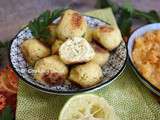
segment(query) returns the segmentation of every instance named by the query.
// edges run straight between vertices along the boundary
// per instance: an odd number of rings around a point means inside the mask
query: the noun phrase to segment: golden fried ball
[[[55,55],[51,56],[50,56],[42,59],[36,62],[34,69],[35,71],[34,78],[37,80],[42,81],[40,82],[45,83],[53,85],[62,84],[66,78],[68,74],[68,69],[66,65],[59,59],[59,56]]]
[[[78,84],[82,87],[84,88],[92,86],[98,83],[102,80],[101,77],[103,76],[101,67],[97,64],[93,62],[89,62],[81,65],[79,65],[71,69],[71,71],[69,77],[70,80]]]
[[[49,39],[49,43],[51,46],[56,39],[57,37],[56,28],[57,30],[57,25],[56,24],[52,24],[48,26],[48,28],[51,34],[51,38]]]
[[[92,47],[94,48],[95,52],[95,57],[91,60],[93,61],[99,65],[102,66],[106,63],[109,59],[110,54],[109,51],[103,48],[95,43],[92,43]]]
[[[25,58],[28,62],[29,64],[34,65],[34,63],[38,60],[47,56],[50,54],[50,49],[48,48],[39,41],[33,38],[31,39],[25,40],[21,45],[21,50]]]
[[[56,40],[55,41],[52,46],[51,48],[52,52],[52,54],[58,54],[58,53],[60,46],[65,42],[63,41],[58,39]]]
[[[93,38],[93,28],[88,26],[87,29],[86,33],[85,33],[84,37],[88,42],[92,42]]]
[[[109,50],[112,50],[119,46],[120,42],[121,44],[122,38],[122,37],[119,29],[115,27],[112,27],[108,25],[104,25],[106,26],[101,26],[96,28],[94,31],[94,37],[98,43],[99,43],[104,47]]]
[[[69,38],[76,37],[80,37],[84,35],[86,31],[87,27],[87,23],[83,16],[81,16],[79,12],[71,10],[66,10],[64,13],[64,14],[61,19],[59,25],[58,23],[57,31],[58,37],[63,40],[65,40]]]

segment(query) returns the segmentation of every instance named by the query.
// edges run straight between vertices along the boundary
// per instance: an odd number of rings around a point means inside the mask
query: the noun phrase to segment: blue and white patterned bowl
[[[132,52],[135,40],[137,37],[142,36],[147,32],[153,31],[156,30],[160,30],[160,23],[153,23],[155,24],[151,24],[143,26],[134,31],[130,37],[128,41],[128,45],[127,46],[129,58],[131,64],[133,69],[138,77],[139,77],[141,82],[152,91],[156,94],[160,96],[160,90],[154,86],[147,80],[142,76],[136,67],[133,62],[132,56]]]
[[[127,49],[124,41],[122,41],[118,48],[113,51],[112,52],[110,56],[109,61],[102,67],[104,76],[102,82],[94,86],[87,88],[79,88],[79,87],[74,85],[67,80],[65,84],[56,86],[50,86],[46,84],[42,84],[36,80],[34,80],[33,75],[27,70],[31,71],[34,69],[33,68],[27,64],[27,63],[23,57],[20,47],[21,43],[27,38],[31,38],[33,37],[28,27],[26,27],[20,31],[15,37],[12,41],[10,47],[10,52],[9,54],[10,62],[14,70],[24,82],[33,87],[38,89],[39,90],[44,92],[53,94],[66,95],[84,92],[87,92],[102,88],[102,87],[107,85],[117,78],[123,70],[124,69],[127,58]],[[88,16],[84,16],[87,21],[87,24],[90,26],[94,27],[106,24],[105,22],[96,18]],[[60,18],[58,18],[52,23],[56,23],[58,22]]]

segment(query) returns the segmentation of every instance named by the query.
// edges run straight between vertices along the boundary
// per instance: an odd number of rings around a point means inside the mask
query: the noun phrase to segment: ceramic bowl
[[[129,59],[133,69],[138,77],[139,77],[141,82],[152,91],[158,95],[160,96],[160,90],[154,86],[147,80],[143,77],[137,69],[133,62],[132,56],[132,52],[135,40],[137,37],[142,36],[147,32],[153,31],[156,30],[160,30],[160,23],[156,23],[152,24],[149,24],[141,27],[134,31],[131,35],[128,41],[127,47],[128,51]]]
[[[94,86],[87,88],[81,88],[77,86],[72,84],[69,80],[66,80],[66,83],[62,85],[54,86],[50,86],[46,84],[42,84],[33,78],[33,74],[27,71],[32,71],[33,69],[25,60],[20,49],[20,45],[21,45],[25,38],[31,38],[33,37],[28,27],[26,27],[20,31],[15,37],[12,41],[10,47],[10,51],[9,56],[11,65],[20,78],[26,83],[31,86],[38,89],[39,90],[47,93],[63,95],[69,95],[77,93],[94,91],[95,90],[99,89],[107,85],[116,79],[124,69],[127,57],[127,49],[124,41],[122,41],[118,48],[117,48],[113,51],[112,51],[108,62],[102,67],[104,76],[102,82],[101,82]],[[96,27],[102,25],[107,24],[107,23],[99,19],[92,17],[88,16],[84,16],[89,26]],[[57,23],[60,19],[61,18],[57,18],[53,23]]]

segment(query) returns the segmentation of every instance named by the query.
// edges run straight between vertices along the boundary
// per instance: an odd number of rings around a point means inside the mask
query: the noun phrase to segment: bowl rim
[[[14,67],[11,61],[11,55],[10,57],[11,50],[11,46],[13,42],[16,38],[18,34],[26,28],[28,27],[26,26],[24,27],[18,31],[16,35],[12,38],[10,42],[9,46],[8,50],[9,48],[8,57],[9,55],[8,59],[9,57],[9,63],[16,74],[19,76],[20,80],[24,81],[24,83],[25,83],[33,88],[37,88],[36,89],[45,93],[53,94],[62,95],[70,95],[77,94],[85,92],[89,92],[97,90],[107,85],[113,81],[119,76],[120,76],[124,69],[125,69],[128,58],[128,51],[126,42],[122,39],[125,44],[126,53],[126,57],[123,65],[121,68],[114,77],[102,83],[100,83],[96,85],[92,86],[88,88],[85,88],[74,91],[60,91],[48,89],[43,88],[34,84],[33,84],[25,79],[25,78],[18,73]],[[95,17],[87,15],[82,15],[84,16],[93,18],[103,22],[106,24],[111,25],[105,21]]]
[[[131,37],[131,35],[132,37],[134,33],[135,33],[140,29],[145,29],[143,28],[150,25],[151,26],[157,24],[159,24],[160,26],[160,23],[152,23],[150,24],[146,24],[141,26],[137,28],[133,31],[131,33],[129,38],[128,39],[127,44],[128,58],[131,66],[134,71],[142,83],[153,92],[159,96],[160,96],[160,89],[159,89],[156,87],[150,82],[145,78],[143,77],[134,64],[132,60],[130,55],[129,54],[129,41],[134,39],[130,39]],[[133,48],[131,49],[130,47],[132,53]],[[151,31],[153,31],[152,29]]]

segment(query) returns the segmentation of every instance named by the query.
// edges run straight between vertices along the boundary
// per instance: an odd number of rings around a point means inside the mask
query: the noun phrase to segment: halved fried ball
[[[122,40],[122,37],[119,29],[115,27],[112,27],[108,25],[104,25],[106,26],[101,26],[96,28],[94,31],[94,39],[99,43],[107,49],[110,50],[116,49],[114,48],[118,47]]]
[[[83,16],[81,16],[79,12],[71,10],[66,10],[64,13],[64,14],[61,19],[59,25],[58,23],[57,31],[58,37],[63,40],[65,40],[69,38],[76,37],[80,37],[84,35],[86,31],[87,27],[87,23]]]
[[[59,49],[59,55],[62,61],[66,64],[72,64],[81,63],[88,62],[94,58],[95,54],[94,50],[90,44],[85,39],[81,37],[75,37],[71,39],[69,39],[63,43]]]
[[[50,85],[55,85],[62,84],[66,78],[68,74],[68,69],[66,65],[59,59],[59,56],[55,55],[51,56],[50,56],[42,59],[36,62],[34,69],[35,71],[34,78],[37,80],[41,81],[43,83],[52,84]]]
[[[102,80],[101,77],[103,76],[101,67],[97,64],[93,62],[90,62],[80,65],[75,66],[77,67],[72,68],[69,76],[69,79],[74,82],[78,84],[82,87],[84,88],[92,86],[98,83]]]
[[[36,61],[49,55],[50,53],[50,49],[48,48],[39,41],[33,38],[31,39],[25,40],[21,45],[21,50],[25,58],[29,64],[34,65]]]
[[[94,48],[95,52],[95,57],[90,61],[93,61],[97,63],[98,65],[103,66],[109,59],[110,54],[108,50],[105,49],[99,45],[95,44],[97,43],[92,43],[92,47]]]
[[[52,54],[58,54],[58,53],[60,46],[65,42],[63,41],[58,39],[56,40],[55,41],[52,45],[51,50],[52,50]]]

